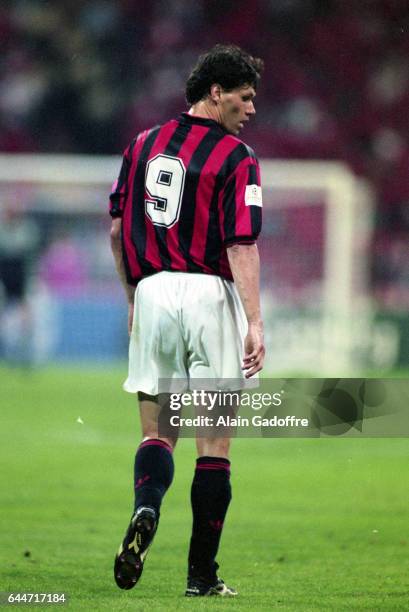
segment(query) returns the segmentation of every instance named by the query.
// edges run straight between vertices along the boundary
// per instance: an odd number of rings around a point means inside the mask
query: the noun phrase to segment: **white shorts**
[[[169,391],[180,392],[197,387],[193,379],[206,379],[207,390],[237,390],[248,386],[241,369],[244,352],[244,338],[247,331],[246,318],[234,283],[217,276],[192,273],[162,271],[140,281],[135,292],[134,318],[129,348],[129,373],[124,385],[125,390],[132,393],[140,391],[150,395]],[[172,390],[168,387],[172,380]]]

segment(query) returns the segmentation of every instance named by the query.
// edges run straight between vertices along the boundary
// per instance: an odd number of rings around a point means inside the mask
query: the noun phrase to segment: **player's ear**
[[[218,84],[216,83],[211,85],[210,90],[210,97],[212,101],[216,104],[220,102],[222,90],[222,87]]]

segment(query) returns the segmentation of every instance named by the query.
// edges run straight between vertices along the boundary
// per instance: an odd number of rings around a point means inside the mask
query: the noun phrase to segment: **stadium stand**
[[[382,303],[397,309],[409,306],[409,138],[409,70],[407,60],[409,49],[409,12],[407,0],[377,0],[353,3],[336,0],[254,0],[251,4],[242,0],[159,1],[154,3],[126,0],[113,3],[104,0],[43,2],[39,0],[5,0],[0,11],[0,150],[6,152],[49,152],[113,154],[139,130],[179,112],[184,105],[183,81],[198,52],[221,40],[240,44],[266,59],[266,68],[256,120],[246,131],[246,141],[255,145],[259,157],[345,160],[357,174],[365,176],[375,185],[378,199],[377,225],[373,250],[374,295]]]

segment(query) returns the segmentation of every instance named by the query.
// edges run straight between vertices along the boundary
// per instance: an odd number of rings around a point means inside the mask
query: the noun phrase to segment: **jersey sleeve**
[[[259,163],[255,157],[249,156],[240,162],[227,181],[223,193],[222,207],[223,213],[221,217],[222,226],[221,231],[225,246],[236,244],[253,244],[260,233],[262,221],[262,195]]]
[[[128,192],[128,183],[129,171],[131,163],[130,157],[132,146],[132,142],[124,152],[120,172],[118,178],[112,186],[111,193],[109,197],[109,212],[112,218],[122,217]]]

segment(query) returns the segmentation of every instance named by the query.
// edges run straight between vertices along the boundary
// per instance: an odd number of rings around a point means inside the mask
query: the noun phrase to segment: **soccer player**
[[[128,377],[123,387],[126,391],[138,394],[143,439],[136,453],[134,470],[135,506],[131,521],[115,560],[114,573],[116,584],[123,589],[131,589],[141,576],[145,558],[158,526],[162,499],[172,481],[174,469],[172,454],[178,435],[163,435],[159,427],[161,380],[183,381],[181,390],[186,390],[193,379],[222,380],[239,379],[238,388],[244,388],[246,380],[262,369],[265,351],[259,296],[259,259],[256,242],[261,226],[262,203],[259,166],[253,150],[237,138],[240,131],[255,113],[254,99],[263,63],[236,46],[217,45],[199,59],[186,84],[186,98],[191,110],[179,117],[140,134],[125,150],[121,171],[110,197],[111,243],[117,270],[128,299],[128,323],[130,338]],[[191,490],[193,524],[188,561],[187,596],[236,595],[235,591],[218,578],[216,558],[223,525],[231,497],[229,450],[229,435],[197,438],[198,457]]]

